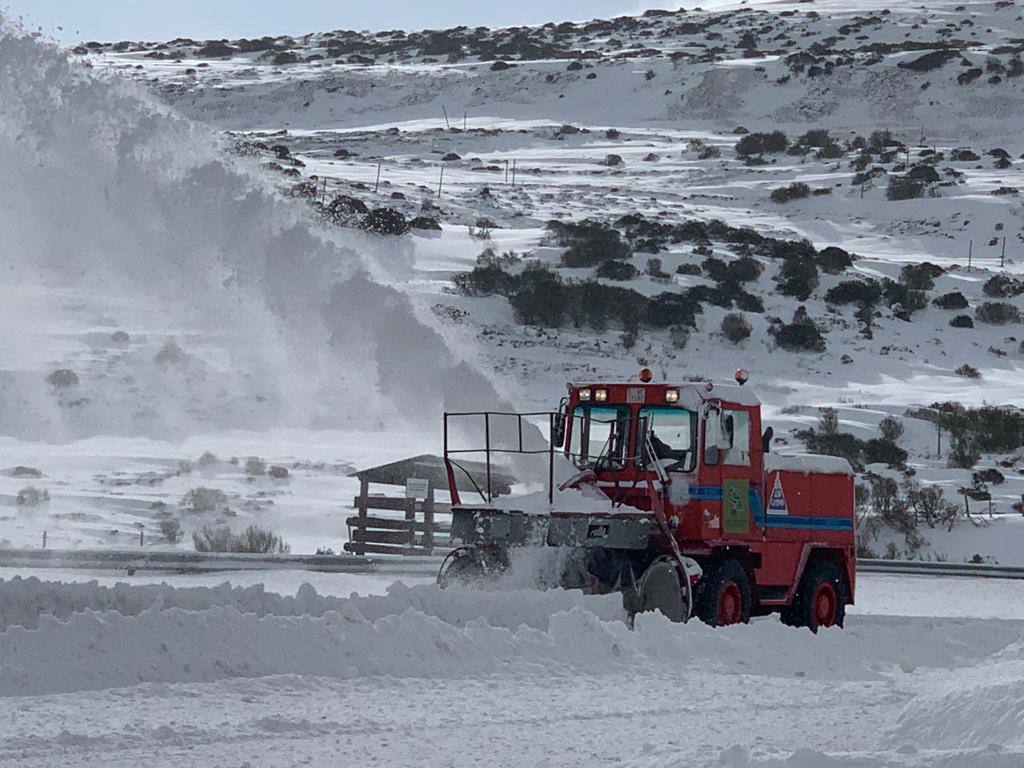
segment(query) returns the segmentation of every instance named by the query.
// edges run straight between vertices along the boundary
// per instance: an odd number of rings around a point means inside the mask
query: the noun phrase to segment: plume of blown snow
[[[23,32],[0,15],[0,251],[4,276],[0,299],[0,417],[6,434],[33,439],[69,439],[98,433],[177,435],[234,427],[360,425],[398,415],[433,420],[442,406],[476,406],[494,399],[488,380],[453,356],[439,335],[417,318],[405,295],[374,280],[379,263],[407,258],[408,243],[317,228],[300,204],[277,195],[251,161],[230,155],[222,138],[174,113],[138,85],[70,61],[62,51]],[[72,369],[76,376],[47,381],[49,372]]]

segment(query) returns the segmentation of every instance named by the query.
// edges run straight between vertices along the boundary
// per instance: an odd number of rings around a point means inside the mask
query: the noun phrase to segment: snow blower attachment
[[[628,614],[657,610],[676,622],[695,616],[714,626],[747,622],[751,616],[778,612],[787,624],[812,628],[841,626],[855,589],[854,497],[852,469],[844,459],[819,456],[776,456],[770,453],[771,427],[761,433],[760,403],[746,383],[747,371],[737,371],[737,385],[655,383],[646,368],[637,382],[571,385],[557,412],[527,414],[445,413],[445,462],[452,495],[452,543],[460,546],[447,556],[438,574],[439,585],[495,578],[506,571],[517,548],[553,547],[561,552],[560,586],[598,593],[621,591]],[[489,479],[500,457],[545,461],[546,491],[522,496],[497,497]],[[483,454],[487,474],[485,485],[474,483],[477,499],[461,500],[456,481],[464,455]],[[473,425],[483,430],[483,447],[453,448],[449,438]],[[540,440],[536,426],[546,427],[551,440]]]

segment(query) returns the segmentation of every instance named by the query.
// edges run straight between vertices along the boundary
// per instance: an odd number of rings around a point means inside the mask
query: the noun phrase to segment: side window
[[[750,427],[749,412],[742,410],[730,410],[725,412],[733,418],[733,447],[725,453],[724,463],[728,465],[750,466]]]

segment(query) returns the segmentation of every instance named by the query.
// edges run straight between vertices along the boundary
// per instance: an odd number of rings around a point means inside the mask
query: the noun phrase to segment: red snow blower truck
[[[748,622],[751,616],[778,612],[785,623],[812,629],[843,625],[846,605],[854,603],[855,579],[854,479],[846,459],[824,456],[782,456],[771,453],[772,428],[762,431],[760,402],[745,384],[747,372],[737,371],[737,384],[654,383],[650,369],[643,369],[636,382],[571,384],[557,412],[539,414],[445,413],[445,463],[452,496],[452,543],[459,546],[447,556],[437,577],[440,585],[495,577],[508,568],[516,547],[560,547],[560,585],[596,593],[620,591],[629,614],[656,609],[677,622],[695,616],[713,626]],[[530,496],[497,498],[487,480],[475,485],[480,500],[462,500],[457,489],[463,454],[484,453],[488,479],[500,454],[533,454],[547,460],[547,490]],[[484,447],[456,448],[448,444],[455,433],[465,434],[467,422],[483,427]],[[539,445],[523,438],[538,421],[546,422],[551,439]]]

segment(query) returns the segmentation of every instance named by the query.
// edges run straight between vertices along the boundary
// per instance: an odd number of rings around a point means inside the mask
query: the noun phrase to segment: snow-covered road
[[[759,765],[820,766],[1021,765],[1024,744],[1018,725],[1024,710],[1024,603],[1013,582],[872,577],[861,579],[862,602],[844,630],[812,634],[784,627],[772,617],[722,631],[643,615],[632,632],[620,621],[617,601],[563,592],[439,590],[430,585],[396,585],[385,594],[338,597],[304,587],[291,598],[252,586],[192,586],[182,577],[173,585],[65,583],[10,579],[0,582],[0,766],[160,766],[416,765]],[[379,581],[347,576],[343,588],[379,592]],[[927,610],[953,605],[952,617],[928,616]],[[987,618],[1000,603],[1010,618]]]

